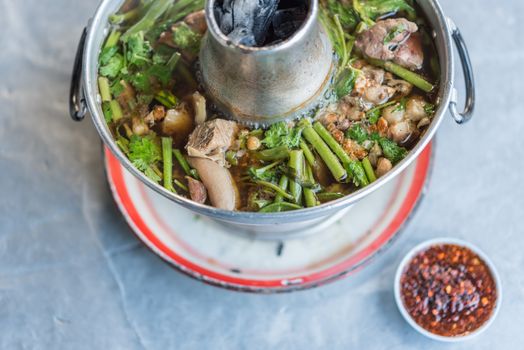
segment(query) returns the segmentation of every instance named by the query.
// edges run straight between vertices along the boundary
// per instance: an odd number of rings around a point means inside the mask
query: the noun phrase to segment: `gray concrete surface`
[[[524,12],[524,2],[517,0],[492,1],[482,0],[442,0],[445,10],[458,24],[467,40],[477,75],[478,107],[474,122],[461,128],[447,118],[439,132],[434,175],[428,195],[410,226],[392,248],[371,266],[358,275],[316,290],[284,295],[264,296],[239,294],[204,285],[174,271],[142,246],[130,232],[113,203],[104,180],[99,140],[90,122],[75,124],[67,116],[67,98],[72,60],[81,29],[95,9],[97,0],[81,1],[20,1],[0,0],[0,224],[0,349],[411,349],[512,349],[521,347],[524,342],[522,323],[524,312],[524,233],[521,222],[524,205],[524,187],[520,181],[524,167],[524,148],[521,143],[524,126],[524,43],[519,23]],[[395,266],[410,247],[425,239],[445,235],[459,237],[478,244],[493,258],[502,276],[505,297],[499,317],[487,332],[475,340],[461,345],[447,346],[425,339],[414,331],[401,319],[393,300],[392,283]]]

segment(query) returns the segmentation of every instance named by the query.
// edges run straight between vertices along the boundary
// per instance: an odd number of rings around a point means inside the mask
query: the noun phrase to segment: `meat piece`
[[[347,96],[340,101],[338,107],[340,114],[346,118],[351,121],[357,121],[362,120],[365,116],[363,110],[370,109],[365,106],[361,105],[361,99],[353,97]]]
[[[155,123],[164,119],[166,115],[166,112],[164,106],[158,105],[154,107],[154,108],[144,119],[145,122],[150,126],[154,126]]]
[[[386,158],[379,158],[378,162],[377,163],[376,175],[379,177],[381,177],[383,176],[392,169],[392,163]]]
[[[196,169],[200,177],[202,182],[206,189],[211,203],[215,208],[226,210],[234,210],[238,209],[240,202],[239,192],[233,179],[228,169],[209,159],[189,157],[188,161],[192,168]]]
[[[399,108],[399,106],[397,105],[393,105],[387,107],[383,109],[382,116],[390,125],[401,122],[405,119],[405,112],[403,108]]]
[[[423,97],[419,96],[414,96],[406,102],[406,118],[414,122],[417,122],[428,116],[425,109],[426,103]]]
[[[207,191],[203,183],[189,176],[185,176],[188,183],[188,186],[190,197],[192,200],[200,204],[204,204],[206,202],[207,198]]]
[[[418,31],[418,25],[403,18],[395,18],[379,21],[369,29],[362,32],[358,35],[356,40],[355,45],[366,57],[388,61],[394,61],[399,64],[410,69],[419,69],[422,65],[423,59],[423,55],[421,43],[419,35],[411,35]]]
[[[414,33],[403,44],[399,45],[397,50],[395,52],[394,62],[402,66],[412,70],[417,70],[422,68],[424,57],[422,46],[421,38],[418,33]]]
[[[132,120],[132,126],[133,134],[140,136],[143,136],[149,133],[149,128],[146,124],[141,118],[135,117]]]
[[[395,79],[393,75],[391,73],[387,72],[385,76],[385,83],[386,85],[391,87],[395,90],[398,97],[403,97],[407,96],[412,92],[413,86],[413,85],[406,81],[401,79]]]
[[[206,100],[197,90],[192,96],[193,108],[195,116],[194,118],[197,125],[203,124],[207,119]]]
[[[406,120],[396,123],[389,127],[389,132],[393,140],[394,141],[399,144],[402,145],[406,144],[411,139],[413,135],[417,130],[414,124],[409,121]]]
[[[247,0],[225,0],[221,3],[217,2],[215,9],[215,17],[223,33],[229,37],[233,43],[249,46],[263,46],[272,19],[278,6],[279,0],[259,0],[255,1]]]
[[[345,139],[343,143],[343,149],[349,154],[352,159],[357,159],[361,160],[365,158],[366,157],[368,153],[366,149],[355,141],[350,139]]]
[[[189,112],[185,104],[181,104],[175,109],[171,109],[166,112],[166,115],[162,122],[161,126],[161,130],[164,135],[168,135],[172,137],[175,144],[178,145],[184,142],[192,130],[194,125],[193,118]]]
[[[356,94],[362,97],[363,101],[361,101],[365,110],[371,109],[373,106],[387,102],[395,93],[395,89],[387,85],[383,85],[386,72],[382,69],[369,65],[364,65],[361,69],[363,73],[356,80],[354,89]]]
[[[202,35],[207,31],[207,25],[205,17],[205,12],[206,11],[202,10],[190,14],[185,17],[184,21],[193,31]]]
[[[232,144],[238,131],[238,125],[234,122],[221,119],[216,119],[200,125],[190,135],[188,143],[186,147],[189,156],[193,157],[206,158],[214,161],[223,167],[225,164],[225,153]]]

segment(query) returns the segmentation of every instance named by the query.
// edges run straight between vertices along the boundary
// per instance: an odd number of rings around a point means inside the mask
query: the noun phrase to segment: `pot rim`
[[[425,13],[427,17],[433,19],[438,26],[433,27],[435,44],[437,49],[441,71],[438,99],[439,105],[431,124],[417,144],[402,161],[398,164],[387,174],[368,186],[342,198],[316,207],[278,213],[245,212],[224,210],[196,203],[191,200],[169,191],[159,184],[153,182],[132,165],[130,161],[116,144],[103,116],[97,82],[98,74],[98,56],[109,27],[107,19],[110,14],[118,8],[123,0],[102,0],[88,26],[86,42],[84,47],[82,77],[84,94],[93,123],[103,141],[124,167],[149,187],[166,198],[197,213],[232,223],[238,222],[258,224],[273,224],[297,222],[314,217],[326,216],[351,205],[374,192],[397,176],[410,164],[414,161],[432,139],[444,117],[452,97],[454,77],[454,63],[451,34],[451,30],[438,0],[427,0],[430,10]],[[437,44],[440,39],[441,45]]]

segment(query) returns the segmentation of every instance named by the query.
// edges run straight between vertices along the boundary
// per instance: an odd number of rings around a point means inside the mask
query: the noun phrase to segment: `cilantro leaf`
[[[142,72],[138,72],[131,76],[130,77],[130,82],[137,91],[144,93],[149,93],[151,90],[151,84],[149,79],[149,75],[145,74]]]
[[[131,36],[130,36],[127,42],[127,58],[129,63],[138,67],[140,67],[151,62],[151,54],[152,48],[149,42],[144,39],[144,33],[141,31]]]
[[[154,170],[155,163],[156,163],[162,160],[162,155],[161,148],[155,136],[151,135],[143,137],[133,135],[130,140],[128,147],[129,151],[129,158],[134,166],[145,173],[150,179],[157,182],[160,181],[160,177]]]
[[[369,136],[368,132],[365,130],[361,123],[355,123],[348,129],[345,136],[361,144],[365,141],[368,140]]]
[[[199,50],[202,37],[200,34],[195,32],[184,23],[183,23],[173,28],[173,42],[178,48],[182,50],[186,50],[194,54],[197,54]]]
[[[118,48],[117,46],[113,46],[111,47],[107,47],[103,49],[102,50],[99,59],[100,65],[107,65],[112,57],[118,52]]]
[[[275,148],[281,146],[285,146],[291,148],[298,147],[300,143],[302,132],[303,129],[298,127],[291,128],[284,122],[279,122],[272,125],[265,133],[265,138],[261,141],[266,147],[271,148]]]
[[[99,71],[102,76],[106,77],[113,78],[117,77],[124,65],[124,58],[121,54],[117,53],[108,60],[107,64],[101,66]]]
[[[404,148],[399,146],[393,141],[383,137],[378,140],[379,143],[383,151],[385,157],[389,160],[394,164],[399,162],[406,157],[408,151]]]

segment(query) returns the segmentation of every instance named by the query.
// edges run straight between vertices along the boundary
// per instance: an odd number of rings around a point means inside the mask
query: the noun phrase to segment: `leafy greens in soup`
[[[346,196],[383,176],[405,157],[431,122],[435,112],[436,81],[439,67],[429,29],[415,4],[408,0],[321,0],[320,19],[332,41],[338,64],[333,90],[334,102],[309,119],[277,123],[265,128],[251,128],[215,115],[198,83],[196,69],[201,41],[207,30],[202,0],[127,0],[119,11],[110,17],[111,30],[99,55],[99,88],[104,116],[117,144],[130,161],[152,181],[164,186],[168,190],[197,202],[228,210],[255,211],[263,213],[286,211],[316,206]],[[275,33],[282,32],[280,27],[271,25]],[[271,15],[278,13],[279,9],[272,8]]]

